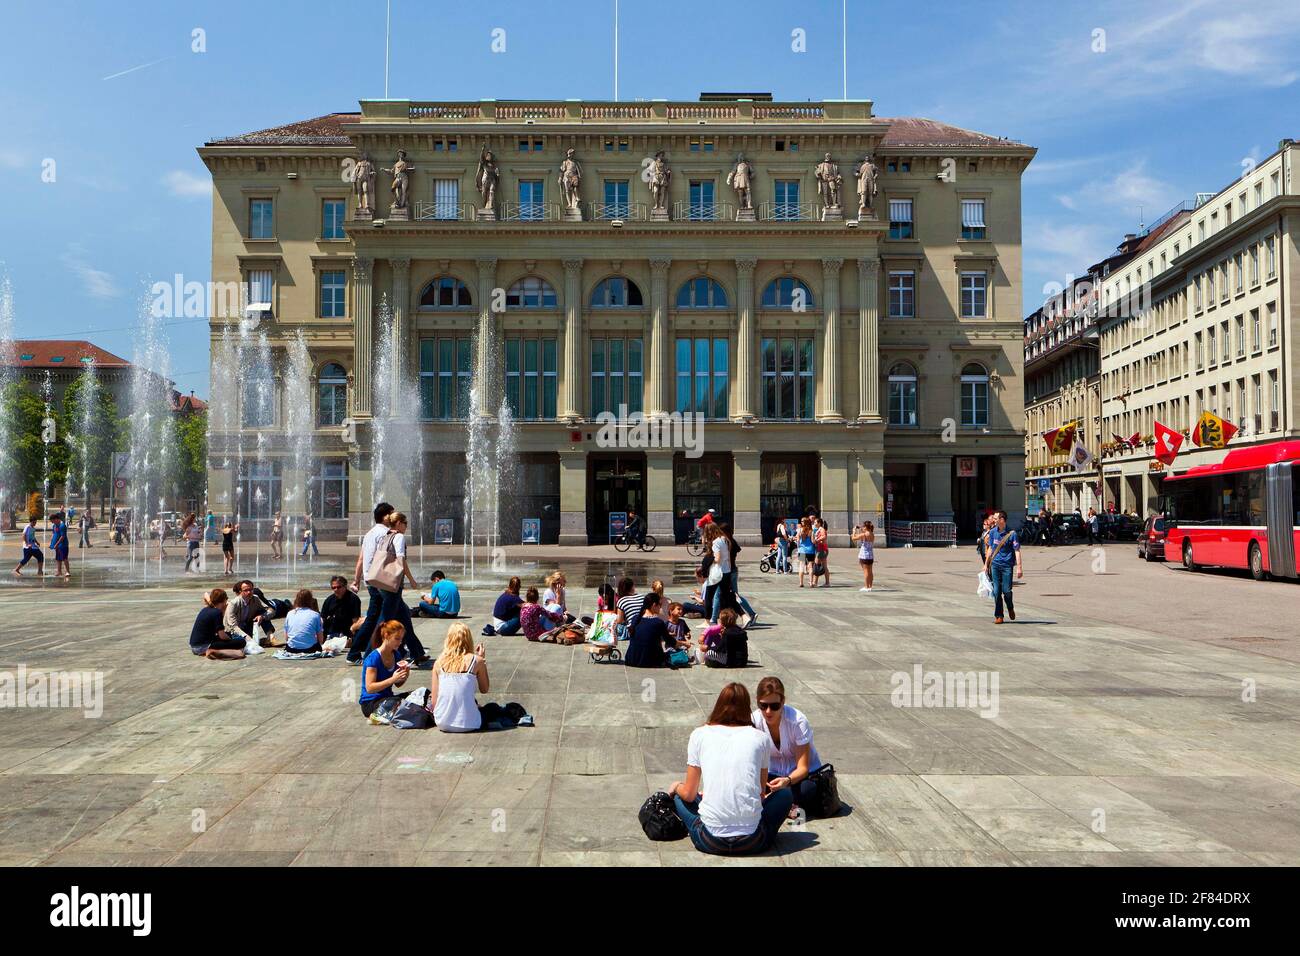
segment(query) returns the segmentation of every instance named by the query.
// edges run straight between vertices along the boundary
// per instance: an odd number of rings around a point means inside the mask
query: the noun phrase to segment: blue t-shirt
[[[323,623],[320,614],[310,608],[293,608],[286,617],[284,626],[288,647],[292,649],[303,650],[313,647],[323,639]]]
[[[54,549],[67,548],[68,544],[67,531],[66,525],[60,524],[56,524],[52,530],[51,534],[50,547]]]
[[[431,590],[431,595],[434,599],[440,612],[450,615],[458,615],[460,608],[460,597],[458,589],[455,583],[446,579],[433,583]]]
[[[493,611],[493,618],[503,621],[509,621],[519,617],[522,600],[519,596],[505,591],[496,600]]]
[[[396,671],[396,666],[401,657],[400,649],[394,656],[394,668],[387,668],[384,664],[380,651],[377,647],[364,658],[362,666],[362,690],[358,702],[363,702],[393,696],[393,691],[391,685],[376,694],[366,691],[365,671],[370,668],[374,668],[376,672],[376,681],[382,682],[392,677]]]
[[[1019,551],[1020,545],[1017,534],[1009,528],[1004,531],[1000,531],[995,527],[988,532],[986,554],[993,554],[998,548],[1000,543],[1004,537],[1009,539],[993,559],[992,563],[996,566],[1003,567],[1014,564],[1015,558],[1014,552]]]

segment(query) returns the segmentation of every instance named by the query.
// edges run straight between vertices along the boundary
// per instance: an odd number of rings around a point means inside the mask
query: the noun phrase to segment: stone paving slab
[[[1300,860],[1300,681],[1291,642],[1233,641],[1257,632],[1256,609],[1210,621],[1188,614],[1180,636],[1167,619],[1183,612],[1166,601],[1159,628],[1113,610],[1111,593],[1194,587],[1183,571],[1129,560],[1117,549],[1104,576],[1058,552],[1052,570],[1035,577],[1032,551],[1017,623],[994,627],[989,605],[972,594],[973,566],[965,554],[915,551],[885,553],[876,593],[859,594],[847,565],[829,590],[798,589],[794,580],[745,572],[744,589],[762,613],[749,645],[761,664],[739,672],[701,669],[650,672],[591,662],[583,649],[530,644],[521,638],[485,638],[495,701],[519,700],[539,726],[477,735],[404,732],[368,725],[355,704],[359,671],[338,660],[280,663],[267,654],[231,664],[190,656],[184,642],[197,607],[196,583],[149,587],[6,586],[0,672],[102,672],[105,697],[100,718],[69,708],[0,708],[0,864],[85,865],[676,865],[988,866],[1017,865],[1296,865]],[[683,776],[686,739],[729,679],[753,685],[769,672],[784,679],[791,702],[809,715],[821,755],[837,767],[846,811],[835,819],[787,826],[771,851],[747,861],[704,857],[685,842],[655,845],[641,834],[635,812],[646,795]],[[997,675],[996,706],[898,706],[895,689],[918,665],[926,672]],[[1206,578],[1282,620],[1300,620],[1300,587]],[[501,584],[464,588],[465,613],[477,633]],[[447,624],[419,620],[420,638],[436,653]],[[661,565],[652,575],[682,581],[682,568]]]

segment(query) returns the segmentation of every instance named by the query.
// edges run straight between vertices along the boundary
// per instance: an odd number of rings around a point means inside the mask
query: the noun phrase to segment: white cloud
[[[1146,159],[1139,159],[1130,163],[1113,174],[1086,181],[1073,194],[1057,194],[1055,199],[1067,209],[1097,214],[1117,210],[1130,214],[1135,224],[1140,214],[1148,221],[1159,215],[1183,198],[1172,185],[1147,173]]]
[[[175,170],[167,172],[162,179],[163,184],[173,196],[184,198],[207,198],[211,196],[211,182],[210,178],[183,171]]]
[[[79,243],[72,243],[61,257],[64,265],[74,274],[86,293],[93,298],[105,299],[116,298],[122,294],[109,272],[94,268],[88,263],[86,249]]]

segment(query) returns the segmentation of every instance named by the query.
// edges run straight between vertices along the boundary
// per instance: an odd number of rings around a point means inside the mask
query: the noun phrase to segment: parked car
[[[1143,530],[1142,523],[1132,515],[1118,514],[1106,514],[1101,516],[1101,526],[1103,538],[1107,540],[1120,541],[1136,541],[1141,537]]]
[[[1148,517],[1138,538],[1137,549],[1138,556],[1146,561],[1165,560],[1165,548],[1167,532],[1169,525],[1161,515]]]

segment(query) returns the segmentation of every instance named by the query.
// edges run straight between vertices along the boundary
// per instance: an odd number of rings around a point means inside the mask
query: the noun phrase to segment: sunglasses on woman
[[[774,712],[780,710],[783,706],[783,702],[780,701],[770,702],[759,701],[758,706],[764,711],[770,711]]]

